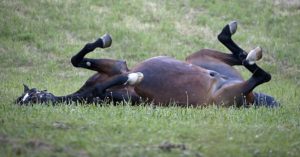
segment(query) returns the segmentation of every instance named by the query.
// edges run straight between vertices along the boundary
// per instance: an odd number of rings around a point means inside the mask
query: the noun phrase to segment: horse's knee
[[[71,58],[71,62],[74,67],[79,67],[79,65],[80,61],[78,60],[76,56],[74,56]]]
[[[262,83],[269,82],[272,78],[271,74],[268,73],[264,71],[260,71],[262,72],[257,72],[257,75],[255,72],[253,76],[256,77],[260,78],[261,81],[258,81]]]

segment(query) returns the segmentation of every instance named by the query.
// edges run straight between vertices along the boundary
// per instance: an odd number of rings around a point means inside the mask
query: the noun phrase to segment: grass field
[[[68,0],[63,1],[53,0],[0,0],[0,98],[0,156],[6,157],[13,156],[178,156],[281,156],[300,156],[300,98],[298,89],[300,84],[300,57],[299,53],[300,39],[300,2],[296,0],[233,0],[229,1],[215,0],[186,0],[178,1],[154,0],[150,1],[138,0],[123,1],[113,0],[109,1],[99,0],[76,1]],[[249,50],[259,45],[264,49],[264,58],[258,64],[272,74],[272,81],[257,88],[256,91],[267,93],[277,98],[282,106],[276,109],[260,108],[219,108],[214,106],[205,108],[158,107],[121,105],[116,107],[106,103],[102,106],[72,105],[44,106],[46,105],[20,106],[13,104],[14,99],[23,92],[23,83],[39,89],[46,89],[56,95],[65,95],[78,89],[93,72],[83,69],[77,69],[71,66],[70,61],[71,56],[79,51],[85,43],[93,41],[105,33],[110,33],[113,38],[113,47],[103,50],[97,50],[87,56],[95,58],[112,58],[126,60],[130,67],[147,58],[159,55],[168,55],[182,60],[189,54],[203,48],[210,48],[228,52],[228,50],[218,42],[216,36],[226,23],[236,19],[240,25],[234,38],[244,49]],[[251,76],[245,69],[239,68],[245,78]]]

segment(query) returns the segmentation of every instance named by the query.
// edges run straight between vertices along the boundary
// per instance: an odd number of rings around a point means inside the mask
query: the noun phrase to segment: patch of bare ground
[[[199,152],[195,152],[190,150],[189,149],[185,144],[181,143],[175,143],[168,141],[164,141],[158,145],[158,148],[164,151],[169,152],[173,150],[179,150],[183,155],[187,156],[191,156],[202,157],[203,155],[203,154]]]
[[[2,54],[6,52],[7,51],[1,44],[0,46],[0,54]]]
[[[149,1],[147,2],[145,2],[144,5],[145,10],[148,10],[146,11],[151,13],[154,14],[157,12],[159,11],[157,10],[161,9],[158,7],[162,7],[157,4],[153,2]]]
[[[155,3],[150,1],[146,1],[143,6],[144,12],[145,12],[149,15],[152,15],[152,17],[155,22],[159,22],[164,16],[168,16],[169,14],[169,13],[166,9],[164,5]]]
[[[29,8],[23,6],[22,2],[20,1],[1,1],[1,4],[5,6],[7,8],[14,8],[14,14],[19,17],[24,18],[26,18],[29,12]],[[3,7],[2,5],[1,7]]]
[[[293,8],[300,9],[300,1],[298,0],[275,0],[273,1],[276,6],[280,6],[282,8]]]
[[[90,11],[91,10],[100,15],[104,14],[110,11],[109,10],[108,8],[96,5],[91,5],[90,7]]]
[[[201,14],[203,14],[204,10],[205,9],[197,8],[199,9],[191,8],[190,8],[180,20],[175,21],[175,28],[177,31],[179,33],[185,36],[195,36],[195,35],[199,36],[204,39],[207,39],[207,41],[211,41],[214,42],[216,38],[215,35],[215,33],[211,30],[209,26],[206,25],[200,26],[195,23],[195,19]]]
[[[134,32],[148,31],[154,28],[154,24],[146,22],[143,22],[136,18],[137,17],[131,16],[124,16],[122,22],[124,26],[125,24],[125,27]],[[118,23],[117,25],[119,25]]]
[[[300,65],[293,65],[288,62],[290,61],[284,60],[280,61],[279,64],[281,66],[278,66],[279,68],[280,73],[284,73],[285,75],[282,77],[289,78],[295,78],[296,84],[299,85],[300,85]]]
[[[187,146],[184,144],[178,144],[172,143],[168,141],[165,141],[158,145],[159,148],[165,151],[171,151],[172,149],[187,150]]]
[[[275,10],[274,13],[281,16],[299,16],[300,12],[300,1],[298,0],[275,0],[273,3],[278,9]]]
[[[57,129],[60,129],[65,130],[70,129],[70,125],[63,122],[55,122],[51,124],[53,125],[52,126]]]
[[[215,35],[213,31],[207,26],[199,26],[191,24],[188,23],[190,22],[184,21],[178,21],[176,22],[175,23],[175,27],[178,32],[183,35],[194,36],[194,35],[201,36],[201,38],[210,39],[215,39]]]
[[[62,147],[58,147],[50,144],[38,139],[31,139],[25,142],[24,142],[20,139],[9,137],[5,135],[1,134],[0,135],[0,146],[5,148],[7,146],[11,146],[14,155],[24,155],[29,154],[27,155],[37,152],[45,152],[52,153],[50,152],[57,153],[65,153],[71,156],[78,157],[88,157],[90,156],[89,153],[84,150],[76,150],[72,148],[66,146]]]
[[[150,16],[150,20],[148,19],[150,22],[151,20],[151,24],[156,24],[161,22],[165,20],[170,21],[170,19],[176,18],[177,21],[177,16],[174,16],[174,13],[173,13],[166,8],[166,3],[165,5],[164,1],[157,2],[145,1],[142,6],[143,12],[148,16]],[[160,24],[156,25],[159,26],[160,26]]]
[[[64,40],[68,42],[68,44],[73,45],[78,45],[82,44],[82,40],[81,42],[80,38],[76,37],[78,36],[72,32],[68,31],[66,31],[65,34],[66,39]]]

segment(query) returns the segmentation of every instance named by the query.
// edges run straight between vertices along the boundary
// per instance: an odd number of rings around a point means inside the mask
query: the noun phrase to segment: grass
[[[178,2],[153,0],[153,1],[134,0],[128,1],[68,1],[43,0],[39,1],[27,0],[1,0],[0,5],[0,97],[0,156],[297,156],[300,152],[300,104],[299,89],[300,82],[299,63],[300,28],[300,5],[298,1],[268,0],[258,1],[235,0],[229,1],[208,0],[182,1]],[[41,89],[47,89],[57,95],[64,95],[78,89],[93,72],[83,69],[77,69],[71,66],[70,59],[86,42],[90,42],[107,32],[113,36],[113,44],[111,48],[97,51],[87,56],[95,58],[112,58],[126,60],[130,67],[147,58],[159,55],[166,55],[181,59],[202,48],[211,48],[228,52],[228,50],[217,41],[216,36],[224,25],[235,18],[239,23],[239,28],[234,38],[244,49],[249,50],[259,45],[264,48],[264,58],[259,64],[273,75],[272,81],[257,88],[256,91],[267,93],[279,99],[283,107],[277,109],[255,108],[246,109],[209,107],[201,109],[173,107],[165,108],[140,105],[134,107],[129,104],[117,106],[107,104],[103,106],[69,105],[47,106],[37,105],[20,107],[11,102],[22,93],[22,83]],[[246,79],[251,75],[242,68],[239,68]]]

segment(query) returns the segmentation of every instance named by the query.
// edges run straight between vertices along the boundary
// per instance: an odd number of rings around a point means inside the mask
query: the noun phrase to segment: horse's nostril
[[[214,77],[216,74],[215,72],[210,72],[210,76]]]

